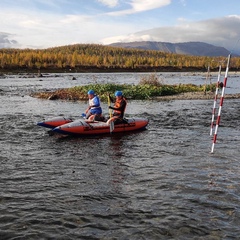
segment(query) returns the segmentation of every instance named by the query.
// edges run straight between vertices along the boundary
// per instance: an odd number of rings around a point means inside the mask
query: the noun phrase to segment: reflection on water
[[[28,79],[11,79],[0,81],[2,91],[0,95],[2,106],[0,110],[0,159],[1,163],[0,174],[0,239],[172,239],[238,239],[240,232],[239,213],[239,181],[240,113],[238,99],[225,100],[222,113],[215,153],[210,155],[211,139],[209,135],[213,101],[207,100],[158,102],[154,101],[128,101],[127,116],[147,117],[150,122],[147,130],[135,133],[83,138],[49,136],[46,130],[36,125],[39,120],[60,115],[78,117],[86,106],[85,102],[46,101],[32,98],[27,95],[33,89],[56,88],[60,85],[58,77],[56,85],[53,80],[45,79],[41,82],[33,78],[34,84]],[[127,80],[130,74],[110,75],[109,79]],[[103,109],[107,112],[107,105],[103,102]],[[139,78],[132,73],[132,78]]]

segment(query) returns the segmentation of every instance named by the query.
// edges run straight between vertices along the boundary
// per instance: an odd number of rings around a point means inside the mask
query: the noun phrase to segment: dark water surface
[[[85,84],[89,81],[108,82],[113,81],[135,83],[140,79],[139,74],[84,74],[78,76],[75,82],[67,74],[59,77],[37,78],[27,79],[11,76],[0,80],[0,164],[0,239],[137,239],[239,239],[240,233],[240,150],[240,99],[224,100],[218,135],[214,153],[210,154],[212,140],[209,135],[213,100],[179,101],[129,101],[126,115],[148,118],[150,122],[146,131],[128,134],[97,137],[93,138],[77,138],[49,136],[44,128],[36,126],[37,121],[61,115],[77,118],[85,110],[87,103],[42,100],[33,98],[28,95],[33,91]],[[167,81],[205,82],[201,76],[171,74],[164,76]],[[238,75],[228,79],[229,87],[226,92],[240,92],[240,79]],[[103,109],[107,113],[107,104],[103,103]]]

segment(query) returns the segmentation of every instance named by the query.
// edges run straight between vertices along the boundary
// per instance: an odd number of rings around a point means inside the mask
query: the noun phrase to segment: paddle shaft
[[[114,129],[114,122],[112,121],[110,121],[110,133],[112,133]],[[112,111],[109,107],[109,116],[111,120],[112,117]],[[111,105],[110,96],[108,96],[108,105],[110,108]]]
[[[111,106],[110,96],[108,96],[108,107]],[[111,119],[112,117],[112,111],[109,107],[109,115]]]

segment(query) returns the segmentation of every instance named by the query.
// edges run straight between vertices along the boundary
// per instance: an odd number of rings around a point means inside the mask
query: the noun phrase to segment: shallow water
[[[80,138],[49,136],[47,130],[36,125],[37,121],[61,115],[77,118],[86,108],[86,102],[78,102],[52,101],[36,99],[29,96],[32,91],[48,90],[96,81],[101,82],[137,83],[142,74],[72,74],[77,77],[76,81],[71,80],[72,75],[52,76],[43,79],[33,78],[19,78],[19,76],[10,76],[6,79],[0,79],[0,98],[1,102],[0,115],[0,188],[0,239],[176,239],[238,239],[240,235],[240,189],[239,185],[240,175],[239,159],[240,137],[240,99],[224,100],[217,140],[214,153],[210,154],[212,140],[209,135],[213,101],[208,100],[151,101],[129,101],[126,115],[148,118],[150,122],[146,131],[121,135],[121,134],[88,138]],[[190,82],[200,84],[205,81],[201,75],[169,73],[161,76],[170,84],[177,82]],[[240,93],[240,78],[229,76],[227,92]],[[107,114],[107,104],[103,103],[103,108]]]

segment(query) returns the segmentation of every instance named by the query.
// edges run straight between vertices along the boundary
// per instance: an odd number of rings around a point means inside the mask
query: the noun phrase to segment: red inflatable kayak
[[[149,122],[148,119],[138,118],[127,118],[122,122],[114,125],[114,129],[110,132],[110,124],[109,126],[106,122],[98,121],[90,121],[82,119],[74,120],[74,121],[70,118],[61,117],[57,117],[52,119],[37,123],[37,125],[49,128],[52,128],[52,131],[55,132],[65,135],[74,135],[87,136],[111,133],[130,132],[130,131],[143,130],[145,129]]]

